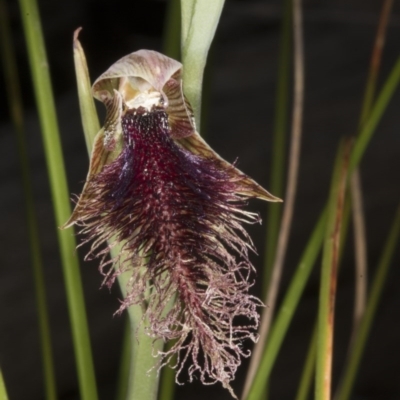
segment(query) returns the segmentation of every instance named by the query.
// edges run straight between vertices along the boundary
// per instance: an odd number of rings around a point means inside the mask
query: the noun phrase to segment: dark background
[[[381,2],[377,0],[304,0],[306,79],[304,129],[298,195],[283,282],[286,287],[327,196],[333,160],[340,137],[355,133]],[[227,0],[212,52],[211,89],[207,123],[204,127],[209,143],[227,160],[232,161],[239,157],[239,167],[268,188],[272,128],[276,84],[281,2],[261,0]],[[72,34],[77,27],[82,26],[81,41],[85,49],[93,80],[121,56],[142,48],[160,50],[166,1],[96,1],[70,0],[66,2],[39,1],[61,131],[61,135],[71,193],[79,193],[87,171],[88,161],[79,116],[72,53]],[[27,231],[18,159],[2,77],[0,82],[0,219],[0,360],[11,400],[43,399],[39,344]],[[32,92],[17,1],[8,1],[24,100],[27,138],[46,277],[59,398],[63,400],[79,399],[72,345],[50,195],[40,133]],[[399,199],[400,135],[399,96],[397,92],[384,116],[362,162],[362,184],[364,188],[370,275],[376,265]],[[399,254],[396,254],[356,384],[352,399],[381,400],[400,399],[400,335]],[[118,305],[118,291],[99,290],[101,278],[96,265],[82,262],[81,266],[101,400],[111,399],[114,395],[121,345],[123,318],[112,316]],[[319,274],[314,272],[282,349],[271,379],[271,400],[293,399],[296,390],[316,313]],[[353,298],[353,245],[347,245],[339,280],[335,343],[334,376],[338,377],[344,362],[351,325]],[[400,5],[396,1],[387,35],[381,75],[383,81],[399,54],[400,32]],[[179,399],[230,399],[229,393],[217,385],[204,387],[197,383],[187,384],[177,389]],[[249,228],[260,255],[253,260],[259,271],[262,265],[264,226]],[[239,370],[233,386],[240,394],[247,362]],[[250,207],[265,216],[266,204],[255,200]]]

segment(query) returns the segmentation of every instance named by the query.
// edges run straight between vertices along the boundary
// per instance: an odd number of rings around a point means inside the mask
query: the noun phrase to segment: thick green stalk
[[[175,389],[176,385],[175,380],[176,374],[175,370],[167,366],[161,371],[160,385],[159,400],[173,400],[175,395]],[[166,352],[174,345],[175,341],[171,341],[166,344]],[[174,365],[177,360],[177,356],[175,355],[170,362],[170,365]]]
[[[131,333],[130,337],[131,341],[131,359],[127,400],[156,400],[158,395],[159,381],[159,375],[156,367],[157,359],[153,356],[163,349],[163,343],[160,339],[156,341],[145,333],[145,329],[147,325],[147,321],[143,319],[143,313],[140,306],[132,306],[128,308]],[[130,277],[130,273],[125,273],[118,277],[119,284],[123,295],[125,298],[128,281]],[[116,256],[119,250],[111,251],[112,256]]]
[[[374,277],[372,281],[371,289],[368,297],[366,309],[358,329],[354,338],[352,350],[348,359],[343,376],[344,378],[339,387],[338,393],[335,397],[336,400],[348,400],[350,396],[360,364],[370,331],[387,277],[390,265],[395,251],[399,245],[400,231],[400,206],[396,214],[381,257]]]
[[[71,213],[68,189],[61,146],[47,59],[38,8],[35,0],[20,0],[21,13],[31,68],[32,77],[42,132],[55,216],[56,224],[60,226],[67,221]],[[76,249],[75,236],[69,231],[64,231],[57,229],[59,243],[67,296],[68,306],[72,329],[72,333],[77,366],[78,377],[81,395],[84,400],[97,400],[97,391],[85,308],[83,292]]]
[[[328,216],[327,225],[325,233],[321,275],[317,332],[318,340],[317,345],[316,368],[316,379],[315,398],[321,400],[330,400],[331,396],[331,385],[333,350],[334,322],[338,264],[339,260],[340,238],[343,216],[345,192],[347,180],[348,168],[348,158],[350,147],[347,143],[342,143],[336,159],[333,175],[329,200],[328,205]]]
[[[57,398],[55,375],[51,344],[51,340],[50,327],[48,315],[44,274],[39,240],[37,219],[34,208],[34,200],[27,148],[24,132],[23,111],[20,86],[17,69],[17,65],[13,48],[5,0],[0,0],[0,46],[5,76],[5,83],[7,91],[11,113],[11,118],[13,123],[17,141],[25,203],[25,211],[27,219],[32,267],[35,289],[38,317],[40,342],[41,346],[44,378],[45,396],[47,400],[52,400]]]
[[[130,323],[129,318],[125,321],[125,326],[122,344],[121,358],[120,362],[117,386],[116,400],[126,400],[128,391],[129,379],[130,371],[131,349],[131,327]]]

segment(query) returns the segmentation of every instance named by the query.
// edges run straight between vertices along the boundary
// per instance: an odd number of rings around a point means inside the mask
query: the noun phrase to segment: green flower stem
[[[47,59],[37,4],[35,0],[20,0],[21,13],[28,51],[36,99],[42,131],[47,165],[54,208],[56,224],[60,226],[68,219],[71,213],[67,183],[56,115]],[[97,391],[87,321],[84,303],[84,299],[77,255],[75,238],[71,231],[64,231],[57,229],[67,296],[68,306],[72,329],[72,334],[77,365],[78,378],[82,400],[97,400]]]
[[[318,335],[316,365],[316,399],[327,400],[331,399],[331,385],[333,350],[334,322],[334,317],[337,281],[337,274],[340,250],[340,238],[343,216],[345,194],[348,170],[348,156],[350,149],[349,144],[342,143],[336,159],[333,175],[329,200],[328,205],[328,216],[327,225],[325,233],[321,275],[317,336]]]
[[[152,357],[152,350],[155,354],[163,349],[163,342],[160,340],[153,344],[153,339],[144,333],[144,325],[138,334],[139,339],[136,339],[132,334],[132,340],[136,342],[130,344],[133,349],[132,354],[131,370],[133,373],[130,378],[129,395],[127,398],[130,400],[156,400],[158,395],[159,383],[159,374],[157,368],[157,359]],[[135,326],[137,329],[137,325],[132,325],[132,330]],[[140,369],[136,367],[140,365]],[[135,341],[140,340],[140,342]]]
[[[25,203],[25,209],[28,227],[31,257],[35,289],[38,317],[40,342],[41,346],[44,378],[45,396],[47,400],[53,400],[57,398],[55,375],[51,343],[50,327],[48,315],[45,284],[44,274],[39,240],[37,219],[34,208],[34,199],[28,157],[27,147],[24,132],[23,111],[20,86],[17,69],[17,65],[13,49],[6,4],[4,0],[0,0],[0,46],[5,76],[5,80],[9,101],[11,113],[11,118],[13,123],[17,141]]]
[[[131,332],[131,362],[129,378],[129,382],[127,400],[157,400],[159,375],[157,369],[157,360],[155,357],[159,351],[163,350],[163,342],[159,340],[154,341],[154,338],[149,337],[145,332],[147,321],[143,319],[143,314],[141,306],[130,306],[128,310]],[[118,278],[119,284],[123,295],[125,298],[127,285],[130,277],[130,273],[123,273]],[[118,255],[118,251],[111,251],[112,256]]]
[[[349,399],[360,364],[363,352],[365,348],[370,330],[374,319],[388,273],[391,262],[395,251],[399,245],[400,233],[400,206],[397,211],[381,257],[374,277],[372,283],[367,302],[366,309],[355,337],[354,338],[352,350],[348,359],[344,373],[344,378],[339,387],[335,400],[347,400]]]
[[[181,38],[183,69],[183,84],[184,92],[193,108],[197,127],[197,131],[201,133],[200,127],[201,105],[201,96],[203,84],[203,75],[209,49],[217,27],[224,3],[224,0],[186,0],[181,2],[182,20]]]
[[[129,379],[130,371],[131,349],[131,328],[129,318],[128,318],[125,324],[124,334],[123,336],[120,366],[118,377],[117,386],[116,400],[126,400],[128,391]]]
[[[169,367],[165,367],[162,371],[160,381],[160,387],[159,400],[172,400],[174,399],[176,383],[175,382],[176,373],[175,370]],[[168,351],[174,345],[175,341],[171,341],[166,344],[166,350],[164,351]],[[176,364],[177,358],[176,353],[171,360],[170,365]]]
[[[291,57],[292,17],[292,0],[285,0],[281,32],[278,68],[278,76],[276,100],[272,150],[271,173],[269,187],[270,192],[279,197],[283,198],[286,152],[286,137],[288,121],[289,103],[289,88],[291,77],[291,72],[290,61]],[[262,297],[264,299],[271,279],[272,268],[275,257],[277,243],[282,209],[274,203],[268,203],[268,215],[266,221],[266,239],[263,276],[263,292]]]
[[[304,252],[298,267],[287,291],[283,301],[272,326],[264,352],[262,360],[260,364],[251,389],[247,398],[249,400],[260,400],[266,380],[268,379],[293,315],[310,274],[321,245],[327,217],[327,209],[324,208]],[[386,108],[400,81],[400,58],[399,58],[386,81],[372,109],[369,117],[361,131],[353,147],[352,153],[350,157],[349,175],[358,164]]]

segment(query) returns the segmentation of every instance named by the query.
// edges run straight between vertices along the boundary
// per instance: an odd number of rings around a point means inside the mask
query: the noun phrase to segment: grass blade
[[[60,226],[69,218],[71,211],[63,158],[55,109],[44,42],[38,8],[35,0],[20,0],[21,13],[31,68],[32,77],[44,143],[47,166],[54,208],[56,224]],[[57,229],[57,233],[60,247],[61,257],[66,289],[68,306],[72,329],[72,333],[77,366],[78,377],[81,395],[83,400],[92,400],[97,399],[97,392],[90,343],[82,286],[77,255],[75,250],[76,244],[74,235],[69,232]]]
[[[32,266],[35,288],[39,328],[39,334],[41,347],[44,379],[45,397],[48,400],[53,400],[57,398],[56,384],[51,342],[50,326],[48,314],[44,274],[39,240],[37,219],[34,207],[34,200],[26,141],[24,133],[23,110],[17,65],[13,48],[9,24],[8,14],[5,0],[0,0],[0,47],[5,75],[5,80],[11,112],[11,116],[17,141],[22,178],[23,190],[25,202],[25,209],[28,227],[31,257]]]
[[[369,143],[376,128],[393,95],[399,84],[400,78],[400,56],[394,66],[376,100],[367,119],[363,125],[354,146],[350,159],[349,171],[353,172],[355,168],[359,163],[364,152]]]
[[[316,376],[315,393],[315,398],[322,400],[330,400],[331,396],[331,376],[333,353],[333,341],[334,319],[335,304],[337,281],[337,273],[339,257],[340,237],[342,223],[348,168],[348,163],[350,147],[349,143],[343,143],[340,147],[335,165],[332,181],[331,190],[328,206],[328,216],[326,233],[325,234],[321,276],[317,336]]]
[[[326,222],[326,212],[323,212],[315,227],[304,251],[292,280],[280,307],[275,320],[271,328],[270,334],[264,351],[262,360],[260,364],[252,386],[247,398],[249,400],[257,400],[261,399],[265,382],[268,379],[280,348],[297,305],[302,294],[322,245]]]
[[[309,396],[315,374],[315,367],[317,344],[317,324],[315,323],[312,336],[307,354],[305,363],[303,368],[303,372],[301,377],[299,386],[296,397],[296,400],[307,400]],[[342,257],[347,237],[350,218],[350,205],[349,196],[347,196],[344,207],[343,216],[343,221],[341,229],[340,238],[339,265],[340,269],[340,261]]]
[[[263,357],[260,364],[251,389],[247,398],[251,400],[260,400],[264,385],[270,374],[285,335],[299,300],[312,269],[314,263],[320,249],[327,216],[327,210],[325,206],[320,216],[306,247],[296,272],[293,277],[271,329],[268,341],[264,350]],[[353,171],[360,161],[363,154],[389,102],[400,82],[400,58],[399,58],[386,81],[372,109],[369,117],[361,130],[359,135],[354,145],[349,164],[349,174]]]
[[[361,184],[358,169],[356,169],[351,180],[351,187],[353,202],[354,228],[355,232],[356,262],[356,282],[355,309],[353,336],[356,331],[359,322],[364,312],[365,306],[367,286],[367,251],[365,226],[362,199]],[[370,67],[367,81],[359,124],[360,128],[369,114],[375,95],[377,79],[378,79],[382,56],[383,49],[385,42],[388,23],[393,4],[393,0],[385,0],[382,7],[370,62]]]
[[[368,281],[367,276],[367,245],[364,216],[362,195],[359,169],[356,168],[353,173],[350,187],[352,195],[354,233],[356,259],[355,266],[355,295],[354,318],[348,353],[351,354],[358,328],[365,311],[367,294],[367,285]],[[383,49],[386,37],[387,28],[391,11],[393,4],[393,0],[384,0],[380,16],[376,35],[372,52],[369,71],[359,123],[359,129],[361,129],[363,124],[370,112],[371,106],[375,96],[375,91],[381,63]],[[340,381],[344,381],[342,376]]]
[[[355,306],[353,330],[353,337],[364,312],[365,306],[367,286],[367,250],[363,205],[359,170],[356,168],[351,179],[351,189],[353,201],[354,230],[356,254],[356,275],[355,279],[356,283]],[[382,56],[389,19],[393,4],[393,0],[385,0],[382,7],[370,62],[370,67],[365,90],[359,125],[361,127],[369,114],[375,95],[377,79],[378,79]]]
[[[372,283],[367,302],[366,310],[361,321],[359,328],[354,338],[352,350],[348,359],[341,384],[340,384],[335,400],[348,400],[350,396],[361,360],[362,355],[365,348],[368,337],[377,309],[394,253],[398,246],[400,237],[400,206],[397,211],[387,239],[375,274]]]
[[[360,119],[360,126],[364,123],[369,115],[369,113],[375,97],[376,85],[379,73],[382,56],[382,53],[385,42],[388,23],[393,4],[393,0],[384,0],[381,12],[376,36],[372,53],[366,87],[364,95]]]

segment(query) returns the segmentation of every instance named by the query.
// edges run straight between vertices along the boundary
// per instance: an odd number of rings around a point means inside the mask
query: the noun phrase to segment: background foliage
[[[287,286],[322,207],[327,199],[336,150],[341,136],[354,134],[357,130],[361,104],[381,2],[359,2],[355,1],[304,2],[306,76],[304,130],[298,192],[293,228],[283,279],[283,288]],[[282,10],[280,2],[246,1],[230,1],[226,4],[211,53],[210,93],[206,123],[202,127],[212,146],[230,162],[239,156],[239,167],[268,188],[277,69],[278,43]],[[121,56],[140,48],[162,49],[161,35],[166,8],[162,1],[112,2],[80,2],[57,3],[41,0],[40,6],[64,153],[71,193],[79,193],[87,168],[87,158],[78,109],[71,47],[72,31],[83,25],[81,39],[86,51],[92,79],[96,77]],[[39,344],[30,259],[17,152],[9,117],[6,94],[2,89],[0,100],[1,133],[0,143],[4,156],[0,158],[2,219],[0,230],[1,243],[0,338],[0,360],[11,399],[43,399]],[[43,255],[59,399],[75,399],[78,395],[69,325],[46,171],[30,80],[18,6],[15,2],[8,2],[11,26],[21,82],[32,186],[39,223],[39,234]],[[400,98],[397,92],[388,108],[361,166],[362,185],[365,196],[369,275],[373,275],[398,203],[400,191],[397,181],[400,120],[396,108]],[[395,398],[400,395],[400,387],[397,378],[399,325],[396,318],[399,300],[397,285],[399,274],[397,254],[376,318],[355,390],[356,395],[369,399]],[[100,398],[108,399],[114,394],[118,369],[124,318],[111,317],[118,305],[118,293],[97,290],[102,280],[94,263],[81,264]],[[270,388],[270,398],[292,398],[298,383],[317,311],[319,273],[316,267],[272,373]],[[338,381],[346,356],[352,322],[354,260],[350,233],[339,274],[334,363],[334,385]],[[399,5],[395,4],[389,26],[378,90],[398,57]],[[218,386],[206,387],[194,382],[178,388],[177,398],[202,398],[206,395],[229,399],[229,394]],[[255,226],[250,230],[260,254],[264,255],[265,226]],[[244,381],[245,362],[234,385],[239,393]],[[266,216],[266,205],[254,201],[250,207]],[[253,257],[260,272],[263,257]],[[254,292],[261,293],[260,278]]]

